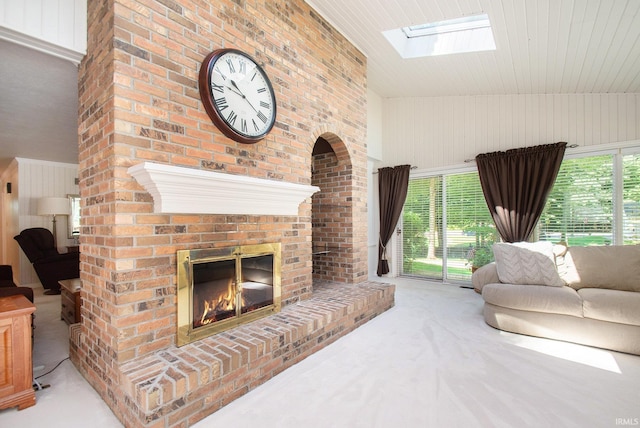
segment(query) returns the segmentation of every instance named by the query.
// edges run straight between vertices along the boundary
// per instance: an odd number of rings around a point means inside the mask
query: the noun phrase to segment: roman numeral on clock
[[[227,79],[226,75],[221,71],[219,67],[217,67],[213,70],[218,74],[225,80]]]
[[[225,97],[221,97],[216,99],[215,100],[216,106],[220,112],[221,111],[222,111],[229,107],[228,105]]]
[[[238,117],[236,113],[232,110],[229,114],[227,118],[228,123],[232,125],[235,125],[235,122],[237,118]]]
[[[228,65],[230,73],[234,73],[235,72],[235,68],[231,59],[229,58],[225,60]]]

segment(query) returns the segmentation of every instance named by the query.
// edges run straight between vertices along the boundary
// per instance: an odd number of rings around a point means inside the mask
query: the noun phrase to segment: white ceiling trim
[[[11,29],[0,25],[0,39],[15,43],[20,45],[26,47],[70,61],[77,66],[79,65],[86,53],[76,51],[20,32]]]

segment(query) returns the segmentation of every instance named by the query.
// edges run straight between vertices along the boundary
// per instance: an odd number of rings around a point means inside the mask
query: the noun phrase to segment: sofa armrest
[[[500,281],[497,272],[497,268],[495,262],[492,262],[477,269],[472,275],[472,282],[474,289],[477,293],[482,293],[482,288],[486,285],[492,283],[499,283]]]
[[[0,288],[0,298],[5,297],[18,295],[22,295],[26,297],[31,303],[34,303],[34,293],[32,288],[28,287],[17,287],[13,286],[15,287],[10,287]]]
[[[12,281],[13,279],[12,266],[10,265],[0,265],[0,280],[5,280]]]

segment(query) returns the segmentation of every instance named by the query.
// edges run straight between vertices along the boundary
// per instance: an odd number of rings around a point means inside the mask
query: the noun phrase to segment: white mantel
[[[221,214],[268,215],[278,215],[297,216],[300,203],[321,189],[315,186],[249,177],[148,162],[131,166],[127,172],[154,197],[154,213]]]

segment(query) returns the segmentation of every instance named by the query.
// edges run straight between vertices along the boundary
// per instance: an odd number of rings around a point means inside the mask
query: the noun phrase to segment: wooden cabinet
[[[79,278],[63,280],[58,281],[61,287],[61,319],[62,319],[69,324],[79,323],[81,321],[80,314],[81,301],[80,294],[80,286],[81,282]]]
[[[23,295],[0,298],[0,409],[8,408],[17,406],[19,410],[35,405],[35,393],[33,389],[32,354],[32,319],[31,315],[35,310],[35,306]]]

